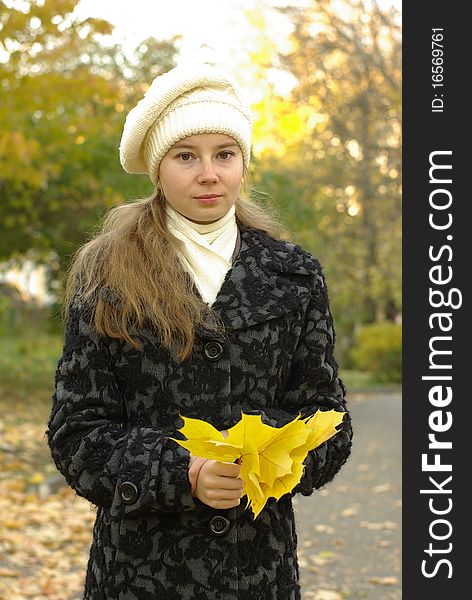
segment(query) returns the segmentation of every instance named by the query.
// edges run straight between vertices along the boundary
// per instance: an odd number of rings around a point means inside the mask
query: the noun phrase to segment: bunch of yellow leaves
[[[303,463],[309,451],[319,446],[337,433],[336,427],[343,419],[345,413],[332,410],[328,411],[318,411],[312,416],[301,420],[300,415],[281,428],[275,428],[263,423],[260,415],[249,415],[242,413],[242,418],[236,425],[229,429],[227,437],[210,424],[201,420],[181,416],[185,425],[179,430],[188,440],[171,439],[190,451],[193,455],[222,462],[237,462],[241,464],[240,477],[244,483],[243,494],[247,495],[247,503],[245,508],[251,507],[256,519],[270,497],[278,499],[291,491],[300,481],[303,474]]]

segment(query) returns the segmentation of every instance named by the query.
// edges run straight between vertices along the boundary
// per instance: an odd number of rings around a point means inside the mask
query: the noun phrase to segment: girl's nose
[[[212,182],[216,182],[218,179],[218,175],[216,171],[215,166],[211,160],[202,160],[201,165],[200,171],[198,177],[199,183]]]

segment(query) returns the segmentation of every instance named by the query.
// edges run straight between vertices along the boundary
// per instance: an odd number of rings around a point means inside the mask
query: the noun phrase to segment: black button
[[[138,498],[139,494],[138,487],[134,483],[127,481],[124,482],[119,485],[119,492],[121,499],[124,504],[131,504],[135,503]]]
[[[230,521],[225,517],[220,515],[216,515],[210,520],[209,524],[209,528],[211,532],[215,535],[220,536],[226,534],[230,527]]]
[[[223,354],[223,347],[221,343],[217,341],[213,340],[206,343],[204,347],[204,353],[207,359],[211,361],[216,361],[220,359]]]

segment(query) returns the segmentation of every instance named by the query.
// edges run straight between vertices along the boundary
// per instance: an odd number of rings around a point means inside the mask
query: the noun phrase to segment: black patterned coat
[[[313,414],[318,408],[345,411],[345,387],[338,375],[338,366],[333,355],[335,336],[324,276],[319,261],[296,244],[274,239],[259,230],[239,224],[240,248],[212,307],[223,317],[227,332],[214,336],[200,329],[193,356],[180,365],[173,361],[150,328],[137,332],[144,348],[140,351],[122,340],[98,336],[86,321],[81,307],[73,305],[66,328],[63,354],[57,365],[55,387],[47,433],[51,455],[70,487],[98,507],[86,576],[84,600],[237,600],[292,600],[300,598],[297,541],[291,497],[298,492],[306,496],[332,479],[350,454],[352,432],[348,412],[337,435],[308,455],[301,483],[277,502],[271,498],[255,521],[244,496],[239,507],[216,511],[192,496],[188,475],[189,452],[168,438],[184,424],[178,414],[207,420],[220,430],[234,426],[243,412],[261,414],[265,423],[281,427],[301,411],[303,417]]]

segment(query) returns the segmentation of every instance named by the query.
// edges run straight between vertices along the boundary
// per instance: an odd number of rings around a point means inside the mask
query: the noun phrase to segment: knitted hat
[[[154,184],[157,180],[159,163],[174,143],[188,136],[201,133],[221,133],[233,137],[240,145],[245,166],[249,164],[252,122],[250,110],[243,98],[236,82],[218,69],[209,65],[204,64],[197,67],[176,67],[166,73],[155,78],[145,95],[127,115],[120,145],[120,159],[123,169],[130,173],[148,174]]]

